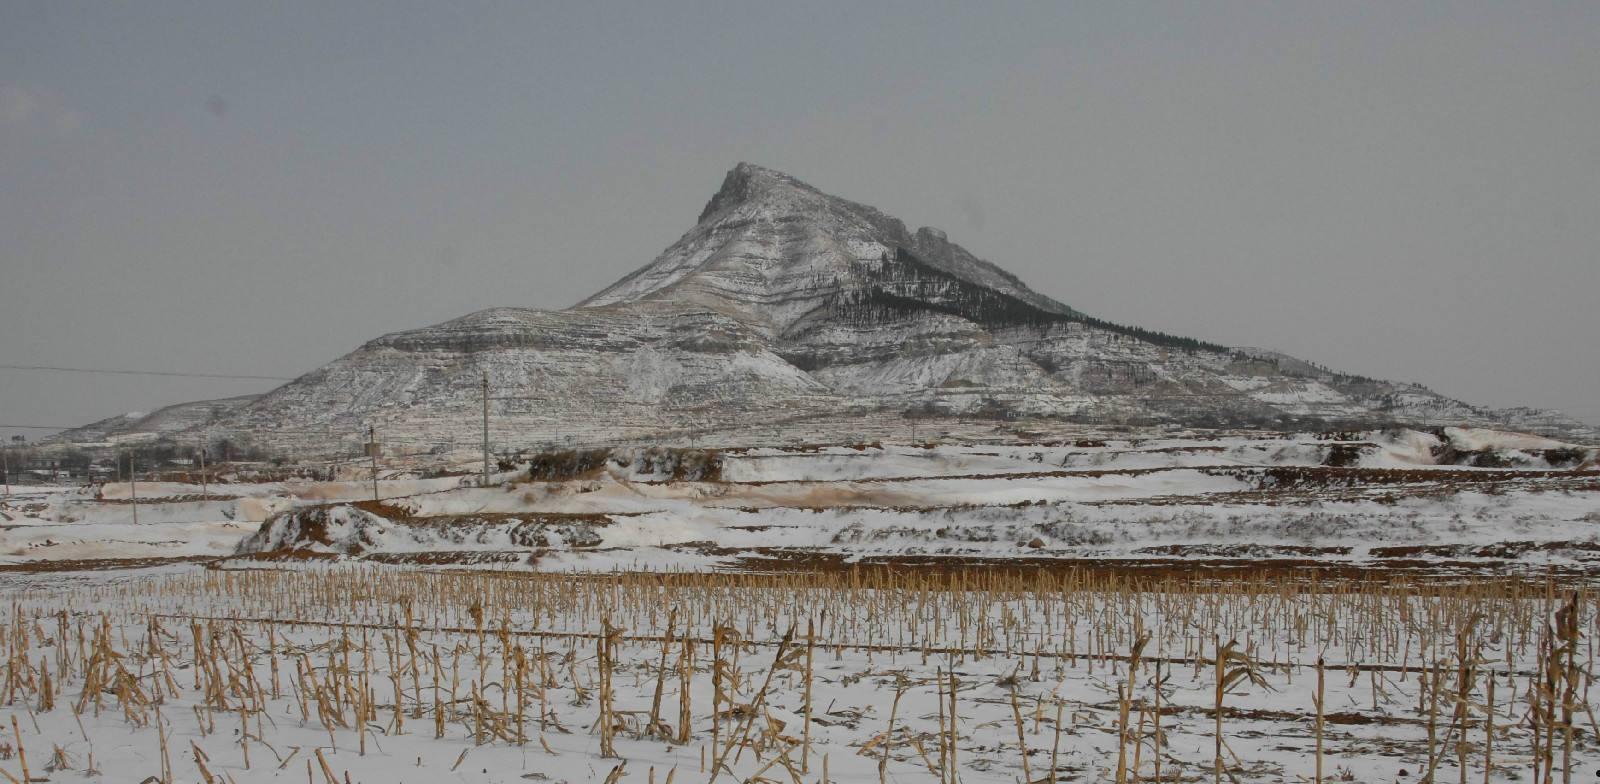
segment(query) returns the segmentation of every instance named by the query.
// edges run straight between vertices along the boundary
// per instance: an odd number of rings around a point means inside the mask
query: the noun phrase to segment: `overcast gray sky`
[[[758,162],[920,225],[931,225],[1045,293],[1099,317],[1225,343],[1272,347],[1348,371],[1422,383],[1477,404],[1554,406],[1600,422],[1600,3],[798,3],[118,3],[9,0],[0,5],[0,363],[297,376],[384,332],[433,323],[489,306],[566,307],[648,261],[685,231],[735,161]],[[267,389],[272,383],[0,370],[0,424],[76,424],[128,410]]]

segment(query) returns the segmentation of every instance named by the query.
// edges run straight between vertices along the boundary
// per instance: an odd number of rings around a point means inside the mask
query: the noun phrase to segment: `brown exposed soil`
[[[221,559],[214,556],[181,556],[177,557],[154,557],[123,559],[78,559],[35,561],[22,563],[0,564],[0,572],[41,573],[135,569],[185,563],[210,563]]]
[[[413,520],[413,515],[409,509],[380,501],[372,500],[353,501],[348,504],[361,510],[397,522]],[[340,504],[331,504],[328,506],[336,506]]]
[[[541,453],[533,456],[530,462],[529,477],[536,481],[562,481],[583,478],[591,478],[599,473],[612,453],[609,449],[593,449],[591,450],[563,450]]]
[[[142,497],[137,499],[137,504],[142,505],[185,503],[194,503],[212,501],[228,501],[237,500],[240,496],[222,496],[211,494],[204,495],[196,493],[170,496]],[[132,505],[136,501],[131,498],[96,498],[93,503],[108,505]]]
[[[1413,469],[1322,466],[1274,466],[1263,468],[1225,469],[1206,468],[1208,474],[1227,476],[1254,482],[1259,488],[1281,490],[1302,487],[1337,487],[1437,483],[1455,486],[1486,484],[1500,484],[1530,480],[1600,480],[1600,472],[1559,470],[1468,471],[1448,468],[1417,468]]]
[[[1141,555],[1193,558],[1197,556],[1216,558],[1238,559],[1268,557],[1280,557],[1348,556],[1353,550],[1348,546],[1335,546],[1325,547],[1292,545],[1238,544],[1203,544],[1195,545],[1173,544],[1141,548],[1136,552]]]
[[[539,453],[531,457],[528,478],[534,481],[564,481],[597,477],[609,462],[624,465],[638,472],[666,476],[666,481],[721,481],[723,464],[721,453],[713,449],[675,448],[658,447],[633,451],[621,451],[609,449],[562,450]]]
[[[1243,576],[1303,580],[1370,580],[1404,576],[1409,578],[1447,580],[1488,575],[1534,579],[1553,578],[1592,581],[1600,580],[1600,570],[1586,565],[1528,565],[1496,559],[1468,560],[1440,560],[1417,558],[1378,559],[1359,562],[1326,560],[1318,557],[1289,557],[1273,558],[1213,556],[1174,551],[1172,557],[1100,558],[1005,558],[929,555],[867,556],[854,559],[844,554],[774,548],[760,550],[702,547],[700,553],[737,557],[735,569],[755,572],[928,571],[947,574],[1001,570],[1021,573],[1078,571],[1093,574],[1134,574],[1155,579],[1213,574],[1219,579],[1237,579]]]
[[[372,553],[365,556],[363,560],[384,564],[435,565],[478,565],[531,563],[533,558],[530,554],[521,552],[449,551],[430,551],[401,553],[387,552]]]
[[[1428,557],[1453,558],[1513,559],[1534,553],[1562,552],[1571,555],[1595,554],[1600,561],[1600,543],[1575,541],[1563,542],[1523,542],[1501,542],[1488,545],[1422,545],[1375,547],[1369,551],[1372,557],[1383,559]]]
[[[1465,490],[1493,494],[1519,490],[1533,491],[1600,492],[1600,471],[1477,471],[1452,468],[1383,469],[1379,468],[1345,468],[1325,465],[1263,468],[1206,466],[1194,468],[1210,475],[1231,478],[1252,485],[1250,489],[1225,492],[1083,502],[1095,506],[1226,504],[1285,506],[1323,501],[1345,501],[1360,500],[1392,504],[1406,498],[1445,496]]]

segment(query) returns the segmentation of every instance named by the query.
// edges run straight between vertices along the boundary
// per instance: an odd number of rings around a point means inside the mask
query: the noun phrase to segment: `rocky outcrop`
[[[297,552],[358,556],[370,553],[422,553],[442,551],[489,551],[592,548],[603,541],[598,531],[611,523],[606,515],[510,514],[445,515],[415,518],[398,509],[367,504],[342,504],[295,509],[275,516],[262,523],[257,531],[238,545],[236,554],[288,553]]]

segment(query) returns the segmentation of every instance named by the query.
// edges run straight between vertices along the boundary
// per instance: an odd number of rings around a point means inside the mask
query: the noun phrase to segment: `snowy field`
[[[483,486],[472,473],[424,479],[401,463],[384,466],[378,481],[215,483],[206,488],[174,483],[109,484],[93,488],[23,488],[0,502],[0,566],[107,560],[310,557],[503,566],[533,570],[694,569],[764,570],[795,559],[863,563],[927,559],[1160,563],[1295,561],[1373,567],[1588,572],[1600,559],[1600,475],[1594,450],[1517,434],[1451,428],[1435,434],[1404,430],[1325,437],[1288,434],[1024,443],[858,444],[727,449],[647,449],[545,454]]]
[[[17,488],[0,510],[0,780],[175,782],[830,782],[1297,782],[1550,781],[1600,767],[1600,731],[1589,703],[1600,557],[1600,478],[1594,450],[1514,434],[1450,429],[1383,433],[805,446],[546,453],[483,484],[469,472],[431,478],[393,460],[371,481],[157,484]]]
[[[105,572],[1,573],[4,680],[0,696],[0,770],[12,780],[209,782],[823,782],[1214,781],[1250,782],[1313,781],[1360,781],[1529,781],[1541,769],[1587,775],[1600,761],[1588,695],[1597,609],[1592,594],[1536,582],[1307,581],[1195,575],[1132,579],[1111,573],[894,572],[882,570],[773,576],[680,574],[573,577],[310,564],[294,569],[217,570],[188,565]]]

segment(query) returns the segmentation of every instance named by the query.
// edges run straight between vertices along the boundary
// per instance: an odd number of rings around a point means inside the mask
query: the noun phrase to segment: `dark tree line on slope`
[[[1231,353],[1231,349],[1218,344],[1115,323],[1074,313],[1066,314],[1048,311],[998,291],[971,283],[931,266],[903,248],[898,248],[892,258],[886,253],[879,265],[864,270],[859,284],[844,289],[831,305],[838,317],[854,326],[871,327],[921,313],[934,312],[957,316],[987,326],[1047,326],[1072,323],[1164,347],[1190,352]]]

